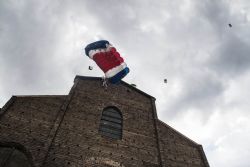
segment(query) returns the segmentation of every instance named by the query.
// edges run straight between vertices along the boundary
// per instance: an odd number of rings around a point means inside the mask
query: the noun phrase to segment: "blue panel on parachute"
[[[101,40],[99,41],[88,44],[85,48],[85,53],[88,57],[89,56],[89,52],[90,50],[94,50],[108,47],[105,45],[109,44],[109,41],[105,40]]]
[[[129,72],[129,68],[127,67],[121,71],[114,76],[108,79],[110,82],[114,84],[119,83],[122,78],[126,76]]]

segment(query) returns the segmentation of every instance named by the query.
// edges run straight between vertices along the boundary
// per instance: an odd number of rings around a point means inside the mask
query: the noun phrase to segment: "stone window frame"
[[[123,135],[123,117],[122,113],[117,107],[113,106],[107,106],[109,107],[105,107],[102,111],[99,127],[98,133],[102,135],[101,136],[110,138],[118,140],[121,140]]]

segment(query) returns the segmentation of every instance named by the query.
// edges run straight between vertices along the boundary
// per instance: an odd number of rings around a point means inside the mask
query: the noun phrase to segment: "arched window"
[[[122,115],[120,111],[117,108],[113,107],[108,107],[104,109],[102,113],[100,125],[99,129],[99,133],[104,136],[107,136],[116,139],[121,139],[122,137]]]
[[[13,147],[6,147],[0,146],[0,167],[30,167],[32,166],[29,161],[27,157],[24,153]]]

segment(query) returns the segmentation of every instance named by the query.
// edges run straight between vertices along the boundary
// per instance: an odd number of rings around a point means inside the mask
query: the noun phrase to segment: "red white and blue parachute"
[[[95,61],[96,63],[102,70],[105,74],[105,77],[112,83],[117,83],[129,73],[129,69],[124,61],[124,60],[117,51],[115,47],[114,47],[109,43],[110,42],[105,40],[101,40],[93,43],[88,44],[85,48],[85,52],[87,56]]]

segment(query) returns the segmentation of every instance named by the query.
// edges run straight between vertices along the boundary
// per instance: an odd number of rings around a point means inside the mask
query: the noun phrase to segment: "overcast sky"
[[[75,75],[103,76],[102,71],[84,53],[84,47],[89,43],[99,39],[107,39],[114,45],[124,58],[131,71],[123,81],[136,84],[138,88],[155,97],[159,118],[193,140],[203,145],[206,154],[211,167],[249,167],[250,161],[250,93],[249,89],[250,81],[250,0],[242,0],[131,0],[124,1],[112,0],[84,0],[79,1],[55,0],[51,1],[47,0],[38,1],[26,0],[0,0],[0,107],[2,107],[12,95],[67,94],[72,86]],[[95,68],[91,71],[87,70],[89,65]],[[164,78],[168,79],[168,84],[164,83]],[[229,23],[233,25],[230,29]]]

